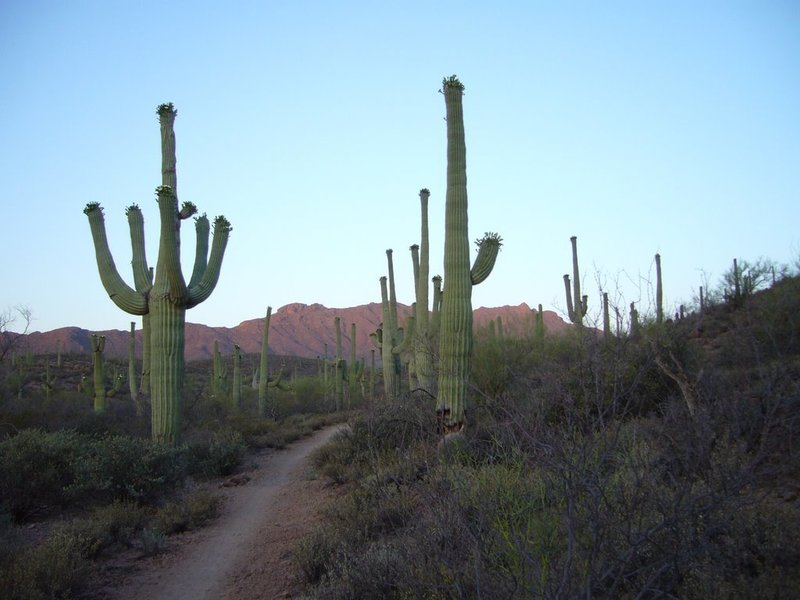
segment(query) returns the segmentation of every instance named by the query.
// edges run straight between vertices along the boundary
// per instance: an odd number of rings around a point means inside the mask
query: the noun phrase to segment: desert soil
[[[279,451],[269,451],[249,457],[250,462],[241,473],[251,478],[245,484],[229,487],[220,487],[219,491],[225,498],[221,514],[213,523],[198,530],[168,538],[168,552],[153,557],[133,559],[116,566],[101,595],[110,600],[212,600],[238,600],[294,598],[304,589],[292,554],[300,540],[314,530],[321,518],[321,509],[335,492],[323,479],[314,476],[308,460],[310,453],[330,440],[342,426],[330,426]],[[244,479],[239,474],[232,481]]]

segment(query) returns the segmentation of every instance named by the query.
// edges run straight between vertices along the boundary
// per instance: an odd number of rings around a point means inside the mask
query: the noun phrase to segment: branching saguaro
[[[470,247],[468,229],[468,208],[466,166],[466,151],[462,99],[464,87],[455,75],[442,81],[446,107],[447,137],[447,178],[445,220],[444,282],[440,322],[440,366],[436,412],[441,431],[446,434],[461,431],[465,425],[465,409],[470,372],[473,339],[472,288],[486,279],[493,269],[502,241],[499,235],[490,232],[477,240],[478,252],[474,265],[470,269]]]
[[[397,303],[392,254],[392,249],[386,249],[388,268],[388,290],[386,275],[380,278],[382,309],[382,322],[379,328],[369,336],[377,348],[381,351],[383,372],[384,394],[387,401],[396,401],[400,396],[401,354],[410,349],[414,328],[413,310],[408,320],[406,330],[398,326]]]
[[[572,248],[573,276],[572,286],[568,274],[563,275],[565,288],[568,315],[570,319],[576,326],[583,326],[583,318],[586,314],[588,307],[588,297],[585,295],[581,295],[581,289],[577,251],[577,237],[573,235],[570,239]]]
[[[226,218],[220,215],[214,220],[213,237],[209,256],[209,222],[205,214],[196,218],[197,252],[189,285],[185,282],[180,263],[180,226],[182,221],[198,212],[193,203],[185,202],[179,207],[174,185],[162,185],[156,189],[160,216],[160,237],[158,255],[152,288],[142,291],[137,283],[134,288],[125,283],[116,267],[108,245],[102,208],[98,203],[88,203],[84,211],[89,220],[100,278],[106,291],[117,306],[129,314],[150,316],[150,383],[152,410],[151,429],[153,441],[175,445],[180,439],[184,373],[185,311],[206,300],[216,287],[231,228]],[[175,139],[173,127],[176,112],[172,104],[165,104],[158,107],[162,144],[162,173],[175,175]],[[144,238],[132,235],[134,261],[146,267]],[[127,209],[129,220],[134,212],[137,222],[141,215],[139,207],[134,204]]]

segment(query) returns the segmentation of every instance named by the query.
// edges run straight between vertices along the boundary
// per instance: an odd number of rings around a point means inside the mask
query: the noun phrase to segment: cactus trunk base
[[[152,409],[151,418],[152,438],[155,442],[173,445],[178,443],[181,429],[183,383],[184,375],[184,352],[185,310],[176,306],[165,299],[160,302],[153,302],[151,306],[151,337],[153,360],[150,380]]]
[[[458,433],[463,432],[466,424],[464,419],[453,421],[451,419],[451,413],[450,409],[439,409],[436,411],[437,433],[440,435],[446,436]]]

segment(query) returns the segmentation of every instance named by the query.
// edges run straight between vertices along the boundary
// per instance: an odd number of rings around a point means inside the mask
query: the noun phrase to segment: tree
[[[16,306],[12,308],[8,308],[0,314],[0,363],[4,361],[7,355],[12,354],[21,344],[30,327],[32,319],[32,313],[31,309],[25,306]],[[9,329],[20,318],[24,324],[20,331],[14,332]]]

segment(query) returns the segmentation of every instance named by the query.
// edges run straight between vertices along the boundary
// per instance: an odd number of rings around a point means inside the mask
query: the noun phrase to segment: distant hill
[[[319,304],[292,303],[282,307],[272,314],[269,341],[271,354],[312,358],[323,355],[327,344],[329,357],[335,352],[334,317],[339,316],[342,322],[343,350],[347,357],[350,351],[351,324],[356,323],[356,347],[359,358],[365,357],[374,346],[368,335],[375,331],[381,321],[381,304],[375,303],[346,308],[329,308]],[[186,323],[185,360],[191,361],[211,358],[215,340],[219,342],[221,352],[228,355],[237,343],[244,353],[260,353],[264,318],[261,316],[241,323],[233,328],[207,326],[202,324]],[[55,353],[60,345],[64,353],[90,353],[90,335],[97,334],[106,336],[105,355],[109,358],[127,358],[129,331],[123,330],[91,331],[77,327],[67,327],[45,332],[36,332],[26,335],[19,346],[20,350],[36,354]],[[482,307],[474,310],[474,327],[477,332],[487,328],[490,321],[501,317],[504,332],[511,337],[532,333],[534,313],[526,303],[515,306],[506,306],[491,308]],[[548,332],[557,333],[572,327],[552,311],[544,311],[544,322]],[[398,304],[399,321],[403,323],[411,311],[408,305]],[[141,329],[136,330],[137,356],[141,356]]]

